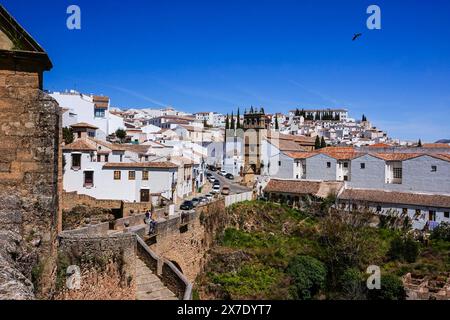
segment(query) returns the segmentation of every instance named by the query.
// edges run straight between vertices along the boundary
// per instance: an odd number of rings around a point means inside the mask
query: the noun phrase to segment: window
[[[344,168],[348,168],[348,162],[344,162],[343,164]]]
[[[348,177],[346,174],[343,178],[344,181],[348,181]]]
[[[402,168],[394,168],[393,171],[393,175],[394,179],[402,179]]]
[[[296,179],[299,179],[299,175],[296,175]]]
[[[114,180],[121,180],[121,171],[114,171]]]
[[[365,163],[361,163],[360,166],[361,169],[365,169],[366,165],[365,167]]]
[[[382,207],[381,206],[377,206],[376,210],[377,212],[381,212],[382,211]]]
[[[149,178],[149,172],[147,171],[142,171],[142,180],[148,180]]]
[[[327,164],[327,168],[331,168],[331,162],[327,162],[326,166]]]
[[[448,212],[444,212],[444,218],[448,218],[446,219],[450,218],[450,212],[446,211]]]
[[[95,138],[95,131],[88,131],[88,136],[94,138]]]
[[[93,178],[94,172],[92,171],[85,171],[84,174],[84,187],[89,188],[93,187]]]
[[[97,162],[101,162],[101,155],[98,154],[97,157]]]
[[[280,162],[279,160],[278,165],[281,166],[281,161]]]
[[[134,171],[129,171],[128,174],[128,179],[131,180],[135,180],[136,172]]]
[[[77,170],[80,169],[81,165],[81,154],[72,154],[72,169],[73,169]]]
[[[104,118],[105,116],[105,109],[97,109],[97,107],[94,111],[94,115],[95,117]]]
[[[435,221],[436,219],[436,211],[432,210],[430,210],[429,213],[429,220],[431,221]]]
[[[437,166],[433,165],[432,167],[431,165],[431,170],[432,172],[436,172],[437,170]]]
[[[109,161],[109,155],[105,155],[104,157],[104,161],[107,162]]]

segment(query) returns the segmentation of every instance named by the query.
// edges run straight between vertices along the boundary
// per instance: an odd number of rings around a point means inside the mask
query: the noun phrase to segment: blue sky
[[[296,107],[347,107],[353,117],[360,118],[363,113],[377,126],[388,131],[391,136],[405,139],[430,141],[450,137],[450,1],[442,0],[424,1],[404,0],[376,1],[355,0],[337,1],[326,0],[304,1],[234,1],[170,1],[132,0],[128,1],[48,0],[5,0],[1,2],[48,52],[54,64],[53,70],[45,75],[45,89],[57,91],[73,88],[86,93],[96,93],[111,96],[113,105],[128,108],[155,107],[169,105],[188,112],[207,111],[230,112],[238,107],[263,106],[267,112],[285,112]],[[79,5],[82,13],[82,30],[71,31],[66,28],[66,8],[73,3]],[[373,3],[381,6],[382,30],[366,29],[366,8]],[[351,38],[355,32],[363,32],[362,37],[352,43]]]

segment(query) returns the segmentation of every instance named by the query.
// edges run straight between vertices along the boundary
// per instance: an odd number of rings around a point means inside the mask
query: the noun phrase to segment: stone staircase
[[[136,298],[138,300],[178,300],[174,293],[167,288],[161,281],[147,266],[138,256],[136,266],[136,283],[137,287]]]

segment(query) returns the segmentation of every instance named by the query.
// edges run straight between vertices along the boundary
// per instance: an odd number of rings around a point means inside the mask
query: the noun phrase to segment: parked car
[[[209,172],[207,172],[206,175],[207,178],[211,177],[213,175]]]
[[[180,209],[183,210],[192,210],[194,207],[193,203],[191,202],[193,201],[185,201],[181,204]]]
[[[229,195],[230,193],[230,188],[228,186],[224,186],[222,189],[222,195]]]
[[[212,167],[211,165],[210,170],[214,172],[218,170],[213,166]]]
[[[234,176],[231,174],[229,173],[225,175],[226,178],[230,180],[234,180]]]
[[[225,170],[222,170],[218,172],[219,175],[224,176],[227,174]]]
[[[215,186],[214,184],[212,191],[210,192],[215,193],[219,193],[220,191],[220,184],[216,184]]]
[[[192,202],[194,207],[195,207],[199,204],[200,200],[198,198],[194,198],[190,201]]]
[[[211,176],[211,177],[208,178],[208,181],[211,183],[213,183],[217,180],[215,178]]]
[[[205,204],[209,202],[208,198],[205,196],[203,196],[199,198],[200,204]]]
[[[206,194],[205,196],[210,202],[213,198],[213,195],[211,194]]]

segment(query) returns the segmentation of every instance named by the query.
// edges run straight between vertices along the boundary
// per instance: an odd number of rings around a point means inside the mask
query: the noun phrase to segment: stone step
[[[174,293],[167,288],[162,282],[161,279],[152,272],[141,259],[138,258],[136,264],[136,300],[178,300]]]
[[[149,292],[138,292],[137,295],[137,299],[140,300],[167,300],[168,298],[172,298],[176,296],[169,290],[170,289],[164,288],[163,289],[155,291]]]
[[[145,283],[137,284],[137,291],[141,293],[146,293],[161,290],[165,288],[167,288],[159,281],[155,281],[153,282],[149,282]]]

